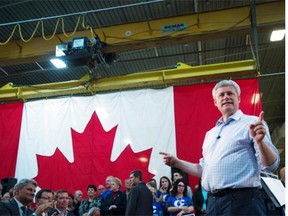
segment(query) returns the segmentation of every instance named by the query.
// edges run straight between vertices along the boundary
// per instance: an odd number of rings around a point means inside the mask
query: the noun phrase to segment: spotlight
[[[276,30],[272,31],[270,39],[271,42],[278,41],[280,41],[284,38],[285,34],[285,29],[280,29],[282,30]]]
[[[67,67],[66,63],[60,59],[54,58],[56,59],[51,59],[50,62],[57,68],[63,68]]]

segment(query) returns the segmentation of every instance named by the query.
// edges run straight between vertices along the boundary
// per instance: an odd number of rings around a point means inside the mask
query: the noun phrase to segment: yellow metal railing
[[[253,60],[246,60],[242,61],[196,66],[193,67],[182,63],[178,63],[175,69],[136,73],[122,76],[103,78],[94,80],[88,75],[86,75],[79,80],[70,81],[29,86],[14,87],[12,83],[9,83],[1,88],[0,89],[0,101],[19,100],[25,100],[35,98],[43,98],[68,95],[89,94],[94,94],[97,92],[109,91],[126,90],[136,88],[144,88],[160,86],[164,87],[168,84],[174,84],[198,80],[202,81],[204,80],[219,79],[225,77],[234,77],[232,78],[241,77],[256,76],[260,74],[256,69],[256,62]]]

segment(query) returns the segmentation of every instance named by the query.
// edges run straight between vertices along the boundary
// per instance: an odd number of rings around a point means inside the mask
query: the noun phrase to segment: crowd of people
[[[188,194],[188,186],[186,182],[182,177],[169,179],[166,175],[160,178],[159,187],[155,179],[151,179],[147,182],[143,182],[142,177],[142,173],[139,169],[131,172],[129,178],[124,180],[125,186],[122,187],[122,181],[118,178],[114,176],[108,176],[106,179],[106,188],[101,184],[97,187],[93,184],[88,185],[86,191],[87,198],[83,200],[83,191],[77,190],[72,194],[63,188],[56,191],[49,189],[41,189],[35,192],[38,185],[36,181],[32,179],[21,179],[10,191],[8,199],[3,196],[0,203],[0,216],[13,216],[11,215],[30,216],[87,216],[130,215],[146,215],[161,216],[165,215],[178,216],[194,212],[194,208],[192,198]],[[176,173],[182,176],[181,172]]]
[[[172,182],[167,176],[160,177],[159,188],[156,181],[152,179],[145,183],[142,179],[142,171],[136,170],[131,172],[129,178],[125,180],[125,190],[121,190],[122,184],[120,179],[114,176],[108,176],[106,180],[106,189],[102,184],[97,187],[93,185],[87,185],[87,199],[82,199],[83,195],[81,191],[75,191],[74,196],[70,194],[65,190],[52,191],[48,189],[43,189],[37,192],[35,198],[36,205],[34,209],[28,208],[33,201],[37,184],[33,179],[22,179],[15,185],[14,190],[8,201],[0,202],[0,216],[15,215],[27,216],[32,214],[40,216],[62,216],[131,215],[152,215],[157,216],[166,215],[175,216],[188,215],[194,213],[198,215],[266,215],[266,207],[260,190],[261,186],[260,172],[263,170],[267,172],[275,172],[279,165],[280,161],[279,153],[272,143],[268,127],[264,119],[263,111],[258,116],[246,115],[239,108],[241,90],[237,83],[231,80],[222,80],[216,84],[212,91],[213,102],[222,115],[216,123],[216,126],[207,132],[202,147],[202,157],[197,164],[179,159],[174,155],[164,152],[160,152],[166,165],[176,168],[199,178],[199,183],[193,194],[191,189],[180,172],[173,172]],[[281,180],[285,179],[285,169],[281,169]]]
[[[122,182],[118,177],[108,176],[106,179],[106,187],[100,183],[97,188],[93,183],[88,185],[86,191],[87,198],[83,200],[83,192],[80,190],[75,190],[73,194],[63,189],[55,191],[48,189],[41,189],[36,192],[37,183],[32,179],[22,179],[12,188],[2,196],[3,187],[0,183],[0,199],[3,204],[0,203],[0,216],[10,216],[15,215],[24,216],[91,216],[128,215],[139,215],[170,216],[191,215],[201,216],[206,215],[208,192],[202,187],[201,178],[190,196],[188,190],[189,186],[184,179],[182,173],[178,171],[172,176],[171,180],[166,176],[162,176],[157,184],[156,180],[152,178],[145,183],[142,180],[142,172],[137,170],[132,172],[129,179],[125,179],[125,184],[122,188]],[[286,168],[282,168],[279,173],[279,177],[285,185],[285,177],[282,171]],[[23,207],[25,207],[25,214],[23,215]],[[175,176],[181,176],[176,179]]]

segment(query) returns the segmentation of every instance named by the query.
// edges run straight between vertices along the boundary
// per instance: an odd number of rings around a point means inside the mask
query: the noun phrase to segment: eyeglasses
[[[103,188],[98,188],[98,191],[103,190],[105,189]]]
[[[51,197],[39,197],[46,200],[53,200],[53,198]]]
[[[185,185],[176,185],[179,187],[185,188]]]

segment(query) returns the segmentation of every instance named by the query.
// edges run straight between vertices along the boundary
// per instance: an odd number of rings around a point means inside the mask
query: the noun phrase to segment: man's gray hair
[[[215,99],[216,95],[216,90],[221,87],[227,86],[231,86],[235,88],[237,95],[240,96],[241,92],[240,88],[238,84],[232,80],[223,80],[219,82],[218,82],[213,89],[212,92],[213,99]]]
[[[37,183],[34,179],[21,179],[14,187],[15,190],[21,189],[31,183],[32,184],[36,187],[38,186]]]
[[[88,216],[92,216],[97,212],[99,212],[99,214],[101,210],[99,209],[101,208],[96,207],[92,207],[88,212]]]

